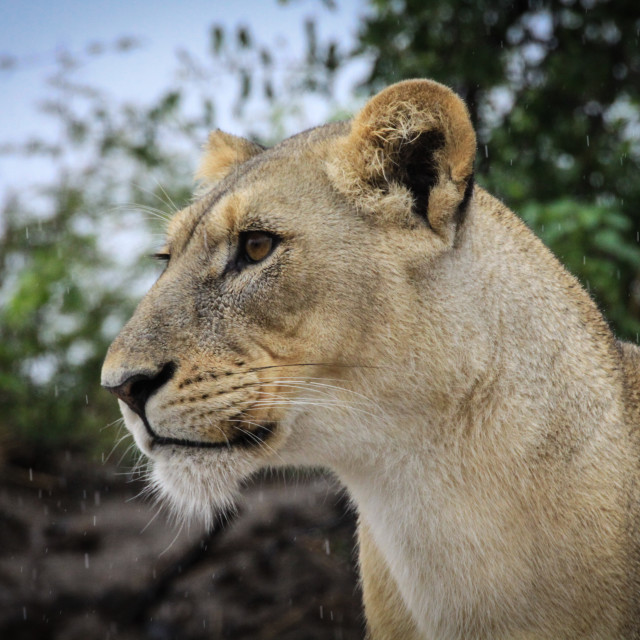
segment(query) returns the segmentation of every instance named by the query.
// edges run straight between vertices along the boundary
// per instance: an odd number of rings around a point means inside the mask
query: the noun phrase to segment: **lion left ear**
[[[200,181],[204,187],[211,187],[225,177],[237,166],[245,162],[254,156],[264,151],[264,147],[247,139],[229,134],[217,129],[209,134],[208,141],[204,148],[204,154],[194,178]]]
[[[452,90],[436,82],[425,80],[409,80],[390,86],[372,98],[355,118],[348,136],[342,142],[330,171],[336,185],[359,205],[383,216],[408,220],[416,215],[425,219],[434,231],[450,240],[457,224],[457,213],[470,196],[476,147],[476,138],[465,104]]]

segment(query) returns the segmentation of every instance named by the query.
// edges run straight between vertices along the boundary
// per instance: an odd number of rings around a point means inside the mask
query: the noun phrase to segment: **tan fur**
[[[366,524],[361,521],[358,527],[358,531],[363,598],[369,629],[375,629],[375,640],[393,640],[401,638],[405,640],[420,640],[421,636],[399,593],[397,584],[390,573],[384,557],[380,552],[373,539]]]
[[[199,175],[217,184],[172,221],[166,246],[172,261],[108,351],[102,382],[120,396],[125,421],[141,449],[153,460],[156,487],[182,515],[212,519],[220,507],[230,504],[242,480],[262,466],[321,465],[334,471],[346,485],[359,512],[360,563],[370,640],[464,639],[640,638],[640,442],[640,349],[615,340],[589,295],[515,215],[471,181],[476,140],[464,104],[447,88],[427,80],[394,85],[372,99],[351,123],[332,124],[300,134],[269,150],[215,133]],[[259,264],[243,262],[242,239],[257,230],[276,237],[273,252]]]
[[[264,150],[262,147],[243,138],[231,135],[218,129],[210,133],[205,149],[205,153],[195,175],[195,179],[201,181],[205,187],[210,188],[227,175],[236,166],[240,165]]]

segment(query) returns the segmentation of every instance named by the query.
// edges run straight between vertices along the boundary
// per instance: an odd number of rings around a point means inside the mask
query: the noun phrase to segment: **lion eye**
[[[247,232],[244,238],[244,252],[248,260],[249,261],[254,263],[259,262],[267,257],[271,252],[274,247],[274,240],[273,236],[264,232],[257,231]]]

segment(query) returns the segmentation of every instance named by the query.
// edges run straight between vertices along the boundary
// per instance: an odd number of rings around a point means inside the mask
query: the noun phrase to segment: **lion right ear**
[[[372,98],[354,118],[349,134],[338,142],[334,157],[329,165],[329,173],[337,187],[351,199],[357,207],[371,212],[377,217],[412,226],[420,218],[448,244],[453,240],[459,220],[459,215],[471,193],[473,168],[476,149],[475,135],[465,104],[453,91],[441,84],[427,80],[409,80],[392,85]]]
[[[204,148],[204,153],[195,177],[205,188],[211,187],[228,175],[233,169],[263,151],[265,147],[241,137],[235,136],[216,129],[209,134],[208,141]]]

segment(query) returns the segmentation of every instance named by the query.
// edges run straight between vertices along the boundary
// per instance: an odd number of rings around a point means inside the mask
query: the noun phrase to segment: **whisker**
[[[305,384],[316,387],[320,387],[330,389],[334,389],[343,392],[343,391],[352,395],[355,395],[361,398],[368,403],[376,403],[373,399],[363,394],[345,387],[335,385],[331,385],[326,383],[315,382],[315,380],[333,380],[328,378],[327,379],[321,378],[311,378],[307,379],[300,379],[300,381],[304,380]],[[296,379],[294,378],[280,378],[277,380],[293,380],[295,383]]]
[[[309,399],[301,398],[290,399],[285,398],[280,400],[271,400],[267,399],[257,402],[252,406],[261,408],[265,408],[279,406],[310,406],[321,407],[329,409],[340,409],[353,411],[367,416],[371,418],[379,418],[380,416],[352,403],[349,403],[336,399],[332,402],[328,400],[321,401],[316,398]]]
[[[176,206],[176,205],[171,198],[160,182],[155,176],[151,176],[164,195],[167,199],[169,204],[173,207],[174,211],[175,212],[179,212],[180,208]]]
[[[182,521],[182,522],[179,529],[174,538],[167,548],[165,550],[158,554],[158,557],[162,557],[164,554],[168,552],[178,539],[181,534],[184,527],[184,521]]]
[[[124,418],[119,418],[100,428],[100,431],[103,431],[117,424],[121,425],[120,426],[124,425]]]
[[[215,427],[223,436],[226,442],[228,447],[231,447],[230,442],[226,434],[222,428],[218,425],[214,424],[212,420],[207,416],[205,416],[212,427]]]
[[[253,372],[277,368],[279,368],[313,366],[324,366],[344,368],[351,368],[378,369],[383,367],[372,365],[349,364],[326,362],[313,362],[309,363],[291,363],[276,365],[266,365],[266,366],[250,368],[244,371]]]
[[[151,196],[157,200],[163,205],[168,205],[173,208],[172,214],[176,213],[180,210],[175,204],[168,196],[166,192],[158,180],[154,176],[154,180],[163,193],[167,198],[167,200],[165,200],[161,197],[154,191],[145,187],[138,183],[132,185],[144,193]]]
[[[132,435],[128,432],[118,438],[107,455],[104,459],[103,464],[106,464],[115,451],[121,443]],[[121,457],[120,462],[123,461]]]
[[[144,498],[153,492],[154,490],[153,486],[149,485],[144,485],[138,493],[126,499],[125,503],[133,502],[141,498]]]
[[[284,463],[285,462],[279,453],[274,449],[270,445],[259,438],[249,430],[243,429],[234,425],[232,425],[233,428],[253,438],[258,445],[266,448],[272,453],[280,460]],[[232,420],[231,422],[239,422],[267,430],[269,433],[273,433],[273,431],[264,425],[254,422],[247,420],[242,421],[238,420]]]
[[[116,466],[120,466],[125,458],[131,451],[136,449],[136,444],[134,440],[125,450],[116,464]]]
[[[361,394],[355,394],[360,397],[355,400],[340,398],[337,394],[333,393],[327,389],[321,388],[310,388],[310,385],[299,383],[288,383],[284,384],[280,383],[283,387],[291,389],[290,391],[280,390],[277,392],[270,392],[265,390],[261,390],[261,394],[276,397],[279,392],[282,398],[287,400],[288,396],[293,396],[301,390],[315,394],[313,399],[322,401],[325,400],[331,400],[336,403],[339,402],[344,404],[348,403],[353,406],[363,405],[368,406],[375,403],[370,400]],[[335,388],[339,391],[343,391],[343,389]]]
[[[155,513],[139,533],[139,534],[143,534],[151,524],[155,521],[162,511],[164,506],[164,504],[160,502],[156,504],[158,505],[158,507]]]

